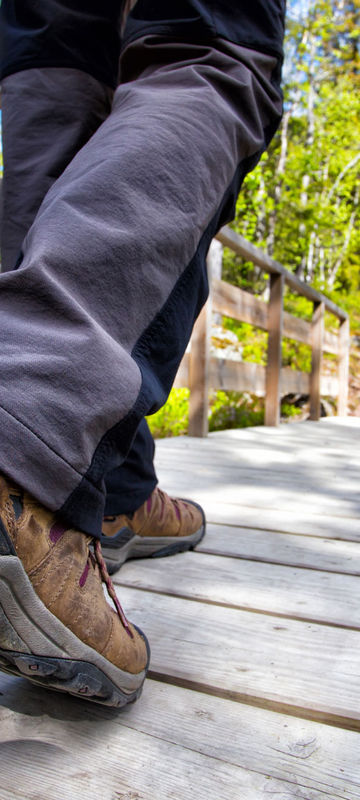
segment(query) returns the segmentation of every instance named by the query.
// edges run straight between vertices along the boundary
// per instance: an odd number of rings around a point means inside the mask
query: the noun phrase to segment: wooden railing
[[[269,302],[265,302],[242,290],[214,277],[210,278],[210,296],[195,325],[191,341],[191,348],[182,361],[174,385],[190,387],[189,434],[195,436],[206,436],[208,431],[208,397],[210,389],[217,389],[253,392],[265,396],[265,425],[278,425],[280,420],[280,397],[290,393],[308,394],[310,398],[310,419],[318,420],[320,416],[321,395],[337,397],[337,413],[345,416],[347,409],[349,357],[349,321],[346,313],[326,297],[299,279],[270,257],[227,227],[221,230],[216,238],[223,244],[270,275]],[[267,363],[266,367],[253,363],[210,357],[210,345],[212,312],[248,323],[268,332]],[[287,368],[282,368],[282,337],[288,338],[310,345],[312,352],[312,362],[311,373],[300,372]],[[313,302],[313,313],[311,323],[283,311],[284,285]],[[323,352],[335,354],[337,358],[337,377],[322,375]],[[324,323],[325,310],[329,312],[338,319],[338,329],[336,333],[325,330]]]

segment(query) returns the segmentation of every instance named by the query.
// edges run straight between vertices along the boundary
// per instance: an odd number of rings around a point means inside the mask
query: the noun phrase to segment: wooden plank
[[[227,226],[224,226],[219,232],[216,237],[224,246],[228,247],[241,256],[259,266],[266,272],[283,276],[287,284],[296,292],[314,302],[324,302],[326,309],[342,320],[348,319],[346,312],[320,293],[307,284],[297,278],[296,275],[287,270],[278,262],[271,258],[262,250],[256,247]]]
[[[339,337],[339,363],[338,367],[339,385],[338,408],[338,412],[339,416],[345,416],[347,413],[347,408],[349,388],[349,357],[350,337],[349,320],[345,320],[340,326]]]
[[[282,275],[276,275],[272,274],[270,277],[270,297],[268,307],[268,343],[266,377],[265,414],[265,425],[270,426],[275,426],[279,424],[280,418],[280,379],[282,352],[282,340],[283,300],[284,280]]]
[[[321,474],[318,470],[317,481],[321,480],[322,470],[328,467],[333,474],[335,468],[340,477],[349,464],[358,470],[360,466],[359,450],[360,446],[360,418],[352,417],[327,417],[320,420],[316,427],[309,421],[305,421],[300,424],[284,425],[278,428],[267,428],[262,426],[240,429],[232,429],[211,433],[207,439],[195,439],[185,436],[160,440],[157,445],[157,457],[160,464],[163,457],[173,457],[175,465],[179,463],[178,455],[181,451],[181,461],[202,464],[204,460],[208,464],[215,462],[214,467],[218,468],[218,464],[231,466],[238,465],[271,469],[280,464],[293,469],[301,469],[305,476],[312,469],[314,456],[321,464]],[[313,450],[309,459],[309,448]]]
[[[238,771],[231,772],[225,791],[230,791],[232,774],[238,792],[244,781],[245,770],[252,774],[251,799],[261,800],[271,794],[315,800],[359,798],[360,764],[358,757],[358,734],[352,731],[337,729],[318,723],[291,717],[151,680],[147,680],[141,700],[119,714],[51,692],[41,690],[27,682],[2,675],[0,679],[0,746],[5,743],[10,757],[9,764],[2,760],[2,800],[15,797],[14,790],[25,800],[31,795],[35,800],[58,800],[60,784],[62,797],[77,797],[76,789],[88,797],[104,800],[141,800],[153,792],[152,800],[168,791],[168,797],[178,800],[193,796],[195,785],[197,796],[203,797],[208,765],[213,771],[212,786],[207,787],[209,800],[217,800],[223,793],[222,773],[218,772],[218,762],[230,765]],[[192,764],[201,766],[192,787],[193,770],[184,775],[190,757],[181,758],[184,753],[201,753],[203,758]],[[47,741],[51,766],[40,764],[39,751]],[[34,758],[32,773],[28,782],[23,777],[33,754]],[[24,739],[32,753],[24,757]],[[23,763],[16,763],[22,746]],[[142,747],[146,744],[142,763]],[[168,765],[171,756],[175,764]]]
[[[37,735],[34,729],[34,719],[31,725],[24,714],[13,722],[13,738],[1,742],[1,800],[56,800],[60,797],[69,800],[82,795],[103,800],[167,800],[172,797],[181,800],[193,800],[194,785],[201,800],[217,800],[219,788],[225,800],[238,800],[239,794],[247,800],[257,800],[264,784],[264,775],[258,775],[235,765],[202,754],[152,735],[115,724],[109,716],[87,721],[74,727],[72,707],[67,707],[69,718],[60,726],[52,719],[43,725],[41,720],[37,721]],[[14,719],[7,718],[7,729]],[[157,715],[158,709],[153,708],[153,716]]]
[[[231,391],[247,391],[252,393],[265,394],[265,367],[249,362],[239,362],[231,360],[211,357],[209,367],[209,384],[211,388],[221,389]],[[292,393],[309,394],[310,375],[286,367],[281,369],[280,378],[281,394]],[[322,375],[320,381],[321,395],[337,397],[339,392],[339,380],[331,376]],[[189,354],[186,353],[181,363],[174,383],[174,387],[185,387],[189,385]]]
[[[245,322],[264,330],[268,330],[268,323],[267,306],[263,301],[248,292],[219,279],[213,278],[212,283],[213,311],[237,320]],[[283,336],[295,340],[311,346],[311,324],[303,319],[284,311],[283,318]],[[338,353],[338,341],[336,335],[326,331],[324,338],[324,348],[327,352]]]
[[[169,596],[154,593],[122,587],[119,593],[130,619],[146,631],[152,646],[151,675],[157,679],[278,711],[304,715],[311,719],[360,729],[360,706],[358,673],[360,656],[360,636],[358,632],[292,620],[280,621],[277,617],[210,605]]]
[[[337,355],[339,354],[339,339],[338,335],[326,329],[325,328],[324,333],[323,348],[325,352],[330,353]]]
[[[336,476],[332,476],[327,490],[325,481],[317,485],[315,479],[312,487],[308,481],[299,478],[299,485],[294,485],[290,476],[273,475],[266,481],[256,483],[252,477],[241,476],[241,482],[238,481],[236,470],[223,469],[216,482],[213,468],[209,467],[192,471],[193,485],[189,487],[189,477],[181,467],[168,476],[164,487],[166,491],[182,496],[186,494],[205,506],[217,502],[221,508],[228,505],[237,506],[237,519],[234,524],[241,524],[241,510],[243,505],[257,508],[287,511],[299,515],[305,513],[334,515],[342,518],[358,516],[360,512],[360,497],[354,497],[354,490],[350,487],[340,492],[336,485]]]
[[[204,505],[208,522],[230,526],[245,526],[259,530],[270,530],[274,532],[290,533],[298,535],[304,534],[309,536],[341,540],[360,543],[360,521],[359,516],[351,517],[337,517],[322,513],[312,513],[297,508],[290,510],[260,508],[243,504],[221,504],[208,498]],[[196,499],[196,490],[187,489],[186,493],[189,498]]]
[[[297,535],[253,528],[240,527],[209,523],[207,527],[206,536],[197,546],[196,551],[216,555],[221,555],[276,564],[314,569],[353,575],[360,575],[360,549],[357,543],[322,537],[320,532],[318,536],[302,535]]]
[[[308,569],[299,568],[206,554],[201,552],[183,554],[168,560],[165,565],[162,558],[153,563],[146,559],[125,564],[114,579],[117,584],[138,588],[173,596],[199,600],[208,603],[271,614],[288,619],[306,620],[313,622],[360,630],[359,608],[360,604],[360,584],[358,577]]]
[[[283,336],[310,345],[311,343],[311,327],[310,323],[303,319],[296,317],[288,312],[284,311],[283,316]]]
[[[157,442],[157,469],[161,484],[167,491],[203,502],[210,521],[252,527],[359,541],[360,523],[360,501],[358,489],[360,419],[348,417],[344,419],[334,418],[321,420],[315,427],[311,422],[277,428],[257,428],[227,431],[211,434],[207,440],[192,440],[186,437]]]
[[[310,419],[316,421],[320,419],[321,413],[320,381],[322,362],[323,343],[324,321],[325,306],[323,302],[314,304],[312,324],[312,364],[310,380]]]
[[[339,381],[336,377],[326,375],[322,375],[320,378],[320,392],[321,396],[337,397],[339,393]]]
[[[280,387],[281,395],[284,395],[288,393],[301,394],[309,394],[310,378],[309,374],[302,372],[293,370],[288,367],[281,369],[280,378]]]
[[[256,327],[267,330],[268,325],[267,304],[248,292],[219,279],[212,279],[212,288],[213,310],[231,318],[248,323]]]
[[[207,435],[208,431],[208,405],[209,383],[209,350],[210,340],[211,306],[209,299],[200,313],[192,334],[189,364],[189,386],[190,390],[189,407],[189,435],[196,437],[203,437]]]
[[[189,387],[189,369],[190,353],[186,352],[181,362],[173,384],[175,388]]]
[[[185,436],[160,440],[157,445],[157,455],[160,461],[163,456],[173,454],[176,463],[178,459],[178,452],[182,452],[182,458],[201,463],[204,457],[208,463],[212,461],[210,454],[216,459],[216,467],[218,463],[232,465],[236,462],[249,466],[269,467],[273,468],[277,464],[285,464],[293,469],[298,468],[300,461],[304,472],[312,466],[313,458],[309,459],[309,446],[316,457],[321,459],[322,467],[328,466],[333,472],[335,466],[334,455],[337,459],[336,470],[341,473],[348,464],[353,464],[358,470],[360,465],[359,449],[360,445],[360,418],[352,417],[341,418],[335,417],[321,418],[318,426],[313,426],[311,422],[305,421],[298,425],[288,425],[277,428],[268,428],[261,426],[242,429],[232,429],[211,433],[207,439],[195,439]]]
[[[262,507],[264,496],[270,492],[271,506],[281,507],[279,491],[283,489],[291,500],[297,497],[301,503],[307,496],[310,502],[315,498],[320,498],[320,503],[332,503],[335,513],[341,513],[341,504],[348,501],[355,501],[356,509],[360,510],[360,498],[352,498],[358,477],[356,468],[344,468],[338,475],[324,465],[321,479],[315,482],[313,473],[304,474],[302,469],[294,466],[293,470],[289,470],[286,465],[276,464],[271,472],[271,478],[266,467],[248,469],[245,463],[223,464],[216,477],[216,465],[206,463],[204,458],[204,463],[198,463],[194,475],[196,482],[196,487],[200,490],[208,488],[212,491],[220,493],[226,492],[226,496],[222,493],[222,502],[241,503],[242,493],[243,488],[253,487],[259,496],[258,505]],[[181,486],[189,483],[187,472],[183,465],[179,463],[172,466],[172,481],[178,481]],[[331,497],[332,493],[336,493],[336,497]],[[331,502],[335,499],[335,505]],[[315,467],[318,462],[316,458]]]
[[[265,391],[265,381],[266,377],[265,367],[252,362],[239,362],[228,359],[222,359],[213,357],[210,359],[209,380],[210,387],[214,389],[221,389],[229,391],[237,391],[241,392],[246,391],[263,394]]]

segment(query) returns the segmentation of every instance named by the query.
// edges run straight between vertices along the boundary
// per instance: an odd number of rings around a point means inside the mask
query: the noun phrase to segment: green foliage
[[[250,426],[263,424],[264,418],[264,399],[252,395],[229,392],[218,391],[211,393],[209,407],[209,430],[212,431]],[[173,388],[165,405],[155,414],[146,418],[154,438],[162,438],[188,434],[189,390],[185,388]]]
[[[173,388],[166,403],[158,412],[146,418],[154,438],[164,438],[168,436],[177,436],[186,434],[188,430],[189,404],[189,389],[185,388]]]
[[[240,392],[229,392],[217,391],[210,400],[209,431],[217,431],[232,428],[242,428],[250,426],[262,425],[264,422],[264,400],[253,395],[238,393]]]
[[[313,303],[304,297],[286,290],[284,298],[284,310],[294,315],[307,321],[311,321],[313,312]]]
[[[225,328],[234,332],[242,344],[242,357],[243,361],[254,362],[262,365],[266,365],[267,355],[267,341],[268,335],[265,331],[255,328],[249,324],[236,321],[226,317],[222,320]]]
[[[282,343],[282,363],[284,367],[289,367],[294,370],[302,371],[307,373],[311,373],[311,350],[310,346],[288,339],[284,339]]]
[[[340,294],[359,291],[360,209],[360,68],[359,48],[360,30],[359,1],[340,4],[335,0],[311,0],[307,5],[289,2],[287,33],[285,49],[288,54],[284,75],[285,112],[281,127],[255,170],[246,178],[237,206],[235,229],[255,244],[264,247],[267,252],[301,277],[327,293],[336,289]],[[232,256],[226,255],[226,280],[236,277],[236,284],[256,293],[264,292],[263,279],[253,267]]]
[[[281,417],[286,418],[295,418],[302,414],[302,412],[301,408],[298,408],[292,404],[290,403],[284,402],[282,403],[281,404]]]

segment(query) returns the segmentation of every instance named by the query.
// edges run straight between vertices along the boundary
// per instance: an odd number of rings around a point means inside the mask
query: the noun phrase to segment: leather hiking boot
[[[106,705],[120,707],[135,700],[139,696],[147,671],[149,659],[149,647],[145,636],[139,629],[127,622],[116,596],[101,553],[100,542],[78,531],[70,529],[29,495],[0,476],[0,669],[18,676],[30,678],[34,683],[53,689],[62,691]],[[102,582],[105,582],[116,609],[110,606],[105,599]],[[89,547],[93,540],[93,551]]]
[[[205,517],[202,508],[194,502],[177,498],[171,498],[157,487],[148,499],[140,508],[131,515],[119,515],[105,517],[103,522],[101,542],[107,567],[110,574],[114,573],[127,559],[146,557],[160,557],[174,554],[194,548],[198,544],[205,534]]]

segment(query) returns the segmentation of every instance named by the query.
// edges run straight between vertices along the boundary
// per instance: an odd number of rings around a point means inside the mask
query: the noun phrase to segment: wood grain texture
[[[213,310],[231,318],[248,323],[256,327],[267,330],[268,325],[267,304],[248,292],[219,279],[212,278],[212,294]]]
[[[284,281],[284,275],[270,274],[270,296],[268,306],[268,336],[266,378],[265,409],[265,425],[270,426],[278,426],[280,419],[280,378],[282,358],[283,314],[283,303]]]
[[[321,413],[321,390],[320,386],[323,352],[324,322],[325,307],[324,302],[314,303],[314,311],[311,325],[312,355],[310,382],[310,419],[316,421],[320,419]]]
[[[339,354],[340,345],[339,344],[339,338],[338,334],[332,332],[325,329],[324,332],[323,348],[325,352],[331,353],[337,355]]]
[[[146,632],[151,642],[152,650],[151,670],[154,677],[228,698],[296,715],[301,714],[315,720],[360,728],[359,666],[360,656],[360,637],[358,632],[270,616],[195,602],[120,586],[117,590],[130,618]]]
[[[353,800],[360,797],[360,763],[358,757],[358,734],[287,716],[150,680],[146,684],[140,702],[120,713],[116,713],[36,688],[28,682],[1,675],[0,720],[1,800],[13,798],[47,800],[85,795],[93,800],[139,800],[169,797],[178,800],[190,797],[196,786],[197,796],[217,800],[221,796],[239,798],[238,792],[243,788],[245,800],[267,800],[270,794],[316,800],[340,799]],[[221,764],[228,765],[228,773],[220,769]]]
[[[340,574],[360,575],[360,548],[356,542],[338,540],[329,536],[329,530],[325,528],[326,538],[322,537],[320,530],[317,535],[295,535],[282,532],[252,528],[208,523],[206,536],[197,546],[196,551],[217,555],[248,559],[268,563],[336,572]]]
[[[224,359],[212,357],[210,360],[209,373],[209,383],[211,388],[216,389],[221,389],[227,391],[250,391],[256,393],[265,394],[265,367],[255,363],[245,362],[239,362],[229,359]]]
[[[164,563],[163,559],[126,563],[115,578],[116,584],[142,588],[156,592],[234,608],[247,609],[267,614],[275,614],[283,617],[333,625],[360,630],[359,608],[360,604],[360,582],[358,577],[311,569],[304,569],[256,561],[211,555],[201,552],[175,556]]]
[[[350,333],[349,320],[345,320],[340,326],[339,337],[339,363],[338,367],[339,383],[338,413],[340,417],[347,414],[347,408],[349,389],[349,347]]]
[[[208,522],[218,524],[225,524],[230,527],[244,526],[257,529],[258,531],[269,530],[274,532],[289,533],[314,537],[325,537],[329,539],[360,543],[360,521],[359,516],[351,517],[333,516],[323,513],[309,513],[303,507],[284,510],[278,509],[259,508],[235,503],[221,504],[206,497],[204,504]],[[197,492],[193,489],[187,488],[186,495],[196,500]]]
[[[311,344],[311,327],[310,323],[289,313],[284,310],[283,317],[283,327],[284,337],[296,340],[309,345]]]
[[[209,385],[209,355],[210,333],[211,311],[211,301],[209,300],[202,309],[195,324],[191,341],[191,347],[189,357],[189,387],[190,391],[189,406],[189,435],[199,437],[203,437],[207,435],[208,431],[208,407]]]

